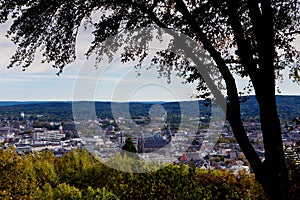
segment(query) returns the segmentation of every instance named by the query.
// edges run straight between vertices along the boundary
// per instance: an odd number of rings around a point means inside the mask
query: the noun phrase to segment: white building
[[[47,131],[45,132],[38,132],[34,133],[34,140],[60,140],[65,137],[65,134],[61,133],[58,131]]]

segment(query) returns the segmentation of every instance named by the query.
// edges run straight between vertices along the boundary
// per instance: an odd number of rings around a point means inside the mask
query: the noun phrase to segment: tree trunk
[[[260,110],[260,115],[261,129],[264,141],[265,159],[263,166],[262,173],[256,174],[257,179],[263,186],[270,199],[286,199],[289,186],[289,182],[288,173],[285,161],[281,134],[282,136],[280,121],[277,111],[275,88],[275,69],[274,65],[275,49],[274,40],[275,36],[274,29],[274,18],[273,9],[271,4],[271,0],[262,1],[260,5],[257,1],[248,0],[249,10],[258,47],[258,53],[259,57],[258,61],[259,69],[257,76],[251,78],[252,80]]]
[[[265,160],[263,164],[263,169],[262,173],[256,174],[257,180],[261,183],[264,188],[270,199],[286,199],[287,191],[289,187],[289,182],[288,173],[285,161],[281,135],[282,135],[280,122],[277,111],[276,102],[276,96],[269,89],[269,92],[266,91],[265,94],[260,96],[258,94],[256,97],[258,101],[260,109],[260,114],[261,128],[263,135],[265,154]]]
[[[241,149],[251,166],[251,167],[255,174],[259,174],[262,170],[263,165],[251,143],[248,137],[242,121],[241,119],[240,112],[240,104],[238,100],[234,102],[233,95],[229,96],[230,101],[230,105],[227,106],[227,112],[226,114],[234,135]]]

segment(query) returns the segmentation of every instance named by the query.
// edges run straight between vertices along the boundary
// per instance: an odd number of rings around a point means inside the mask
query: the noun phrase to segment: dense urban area
[[[173,112],[172,118],[157,116],[157,119],[150,119],[157,122],[148,127],[141,135],[141,125],[149,123],[149,118],[146,113],[154,104],[137,104],[134,116],[129,116],[134,119],[129,126],[128,116],[119,116],[115,120],[106,113],[106,118],[86,119],[83,121],[74,121],[70,115],[63,115],[62,112],[67,112],[69,104],[65,104],[66,108],[59,103],[52,103],[53,109],[61,109],[55,114],[39,110],[26,112],[30,108],[35,109],[36,104],[28,104],[15,106],[19,112],[7,112],[1,114],[0,141],[2,149],[14,146],[19,155],[27,154],[41,151],[46,149],[52,151],[56,157],[60,157],[73,149],[80,149],[84,148],[106,160],[120,152],[123,145],[125,144],[126,138],[130,137],[140,156],[148,159],[151,155],[153,160],[180,163],[188,163],[193,162],[195,166],[204,169],[227,169],[235,173],[244,168],[248,174],[252,172],[249,166],[231,131],[229,124],[220,124],[221,129],[215,130],[217,139],[213,140],[209,139],[209,136],[213,131],[209,129],[210,117],[209,108],[198,116],[178,116]],[[282,123],[282,133],[283,144],[286,150],[286,156],[294,160],[297,165],[299,165],[300,120],[300,116],[289,119]],[[249,116],[249,113],[244,123],[250,140],[262,160],[264,159],[264,151],[262,135],[260,131],[260,123],[256,116]],[[178,106],[174,103],[168,108],[175,111]],[[180,129],[176,128],[179,117],[187,119],[181,119]],[[200,121],[200,126],[196,128],[197,123],[188,123],[188,122]],[[8,111],[15,107],[13,106],[6,106]],[[41,107],[46,105],[39,103]],[[110,106],[106,103],[106,107]],[[176,160],[172,160],[175,156]]]

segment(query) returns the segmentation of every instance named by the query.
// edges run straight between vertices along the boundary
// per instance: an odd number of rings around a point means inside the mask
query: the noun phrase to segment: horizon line
[[[51,99],[47,100],[43,99],[39,100],[40,99],[35,99],[33,100],[0,100],[0,102],[114,102],[118,103],[135,102],[175,102],[182,101],[180,102],[187,101],[193,101],[206,100],[204,99],[188,99],[178,100],[174,99],[170,100],[140,100],[124,101],[118,100],[120,101],[114,101],[107,99],[101,99],[89,100],[85,99],[77,100],[68,99],[70,100],[58,99]],[[276,97],[280,96],[293,97],[300,97],[300,94],[277,94]],[[243,95],[245,96],[240,96],[243,97],[247,96],[250,97],[255,97],[255,95]]]

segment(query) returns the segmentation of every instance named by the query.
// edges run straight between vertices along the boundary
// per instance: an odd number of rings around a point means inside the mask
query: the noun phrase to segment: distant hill
[[[34,102],[28,101],[26,101],[22,102],[24,101],[20,102],[22,101],[0,101],[0,107],[7,106],[21,105],[28,104],[37,103],[41,103],[37,101]]]
[[[295,118],[300,116],[300,96],[293,96],[279,95],[281,96],[277,96],[277,105],[279,116],[281,120],[282,123],[288,123],[292,121]],[[251,96],[246,102],[241,104],[242,116],[245,118],[251,117],[255,117],[259,120],[259,108],[254,96]]]
[[[0,116],[8,116],[17,115],[22,112],[29,115],[47,115],[48,118],[55,120],[63,120],[72,119],[73,114],[72,111],[72,102],[68,101],[29,101],[25,102],[11,101],[2,101],[0,104]],[[166,102],[157,101],[153,102],[129,102],[129,112],[132,117],[144,116],[147,117],[151,106],[157,104],[162,105],[166,110],[168,114],[175,115],[180,115],[181,109],[184,109],[186,113],[195,113],[195,111],[191,105],[195,103],[191,101],[179,102]],[[277,102],[279,114],[282,122],[291,122],[296,117],[300,117],[300,96],[277,96]],[[247,101],[241,104],[242,116],[245,121],[251,118],[254,120],[259,120],[259,108],[254,96],[251,96]],[[95,106],[97,115],[100,118],[112,118],[111,106],[111,102],[93,102]],[[199,101],[200,114],[209,114],[211,109],[204,105],[204,101]],[[128,103],[121,103],[114,103],[114,107],[117,111],[122,112]],[[90,102],[75,102],[80,107],[85,108],[85,104]]]

